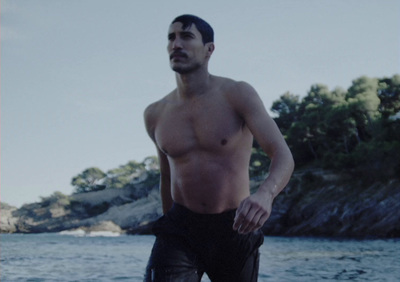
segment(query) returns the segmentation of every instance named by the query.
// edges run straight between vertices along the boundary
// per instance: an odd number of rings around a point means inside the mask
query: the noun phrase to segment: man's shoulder
[[[232,79],[220,77],[221,85],[221,89],[226,102],[240,115],[245,115],[250,112],[257,109],[263,105],[260,97],[254,88],[248,83],[244,81],[236,81]]]
[[[231,88],[236,86],[239,82],[233,79],[226,77],[217,76],[213,76],[216,86],[224,90],[228,90]]]
[[[226,97],[230,102],[236,103],[240,103],[244,99],[252,99],[256,97],[254,96],[258,96],[258,95],[254,88],[248,83],[244,81],[237,81],[229,78],[221,77],[216,78],[219,80],[220,88]]]
[[[154,130],[158,120],[159,120],[168,102],[168,100],[172,99],[173,93],[172,91],[171,93],[167,95],[161,99],[148,105],[144,111],[144,118],[146,129],[151,138],[154,140]]]
[[[238,81],[230,78],[224,77],[217,77],[216,75],[215,79],[223,91],[224,92],[228,94],[245,94],[249,92],[254,92],[254,88],[248,83],[244,81]]]
[[[165,107],[168,103],[169,100],[173,99],[174,90],[172,92],[166,95],[162,98],[159,100],[154,102],[147,106],[144,112],[145,117],[154,117],[160,114]]]

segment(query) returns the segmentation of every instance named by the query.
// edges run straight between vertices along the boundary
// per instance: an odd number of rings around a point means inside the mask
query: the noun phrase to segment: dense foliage
[[[389,177],[400,177],[400,75],[395,75],[391,78],[369,78],[364,76],[354,80],[347,90],[337,88],[331,91],[325,85],[317,84],[312,86],[305,97],[301,99],[298,95],[287,93],[283,94],[280,99],[274,102],[271,109],[276,115],[275,119],[292,151],[295,159],[297,168],[309,165],[316,165],[335,170],[352,170],[353,173],[363,175],[365,180],[382,180]]]

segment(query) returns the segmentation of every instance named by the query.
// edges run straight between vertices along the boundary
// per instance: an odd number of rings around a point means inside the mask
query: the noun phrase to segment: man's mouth
[[[171,60],[175,58],[187,58],[187,55],[183,53],[179,52],[175,52],[171,54],[170,57]]]

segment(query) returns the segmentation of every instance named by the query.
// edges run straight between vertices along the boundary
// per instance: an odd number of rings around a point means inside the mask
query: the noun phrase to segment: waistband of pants
[[[168,213],[169,214],[175,217],[175,216],[180,218],[183,217],[187,219],[199,221],[213,221],[213,222],[221,220],[225,221],[228,220],[233,220],[233,217],[234,219],[236,213],[236,209],[225,211],[221,213],[216,213],[206,214],[198,213],[194,212],[182,205],[178,203],[174,202],[172,207]]]

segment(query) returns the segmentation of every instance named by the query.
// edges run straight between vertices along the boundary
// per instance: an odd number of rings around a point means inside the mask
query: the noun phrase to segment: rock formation
[[[314,236],[368,238],[385,238],[400,237],[400,180],[394,180],[383,183],[362,184],[357,180],[344,176],[339,176],[320,171],[309,171],[295,174],[288,186],[275,200],[271,216],[262,229],[266,235],[285,236]],[[40,203],[27,204],[18,209],[2,203],[0,217],[0,232],[5,233],[25,233],[58,232],[67,230],[104,231],[133,234],[150,234],[152,223],[162,214],[161,203],[157,185],[150,187],[143,185],[130,185],[121,189],[110,189],[68,196],[58,193],[43,199]],[[256,190],[262,180],[251,182],[252,190]]]

